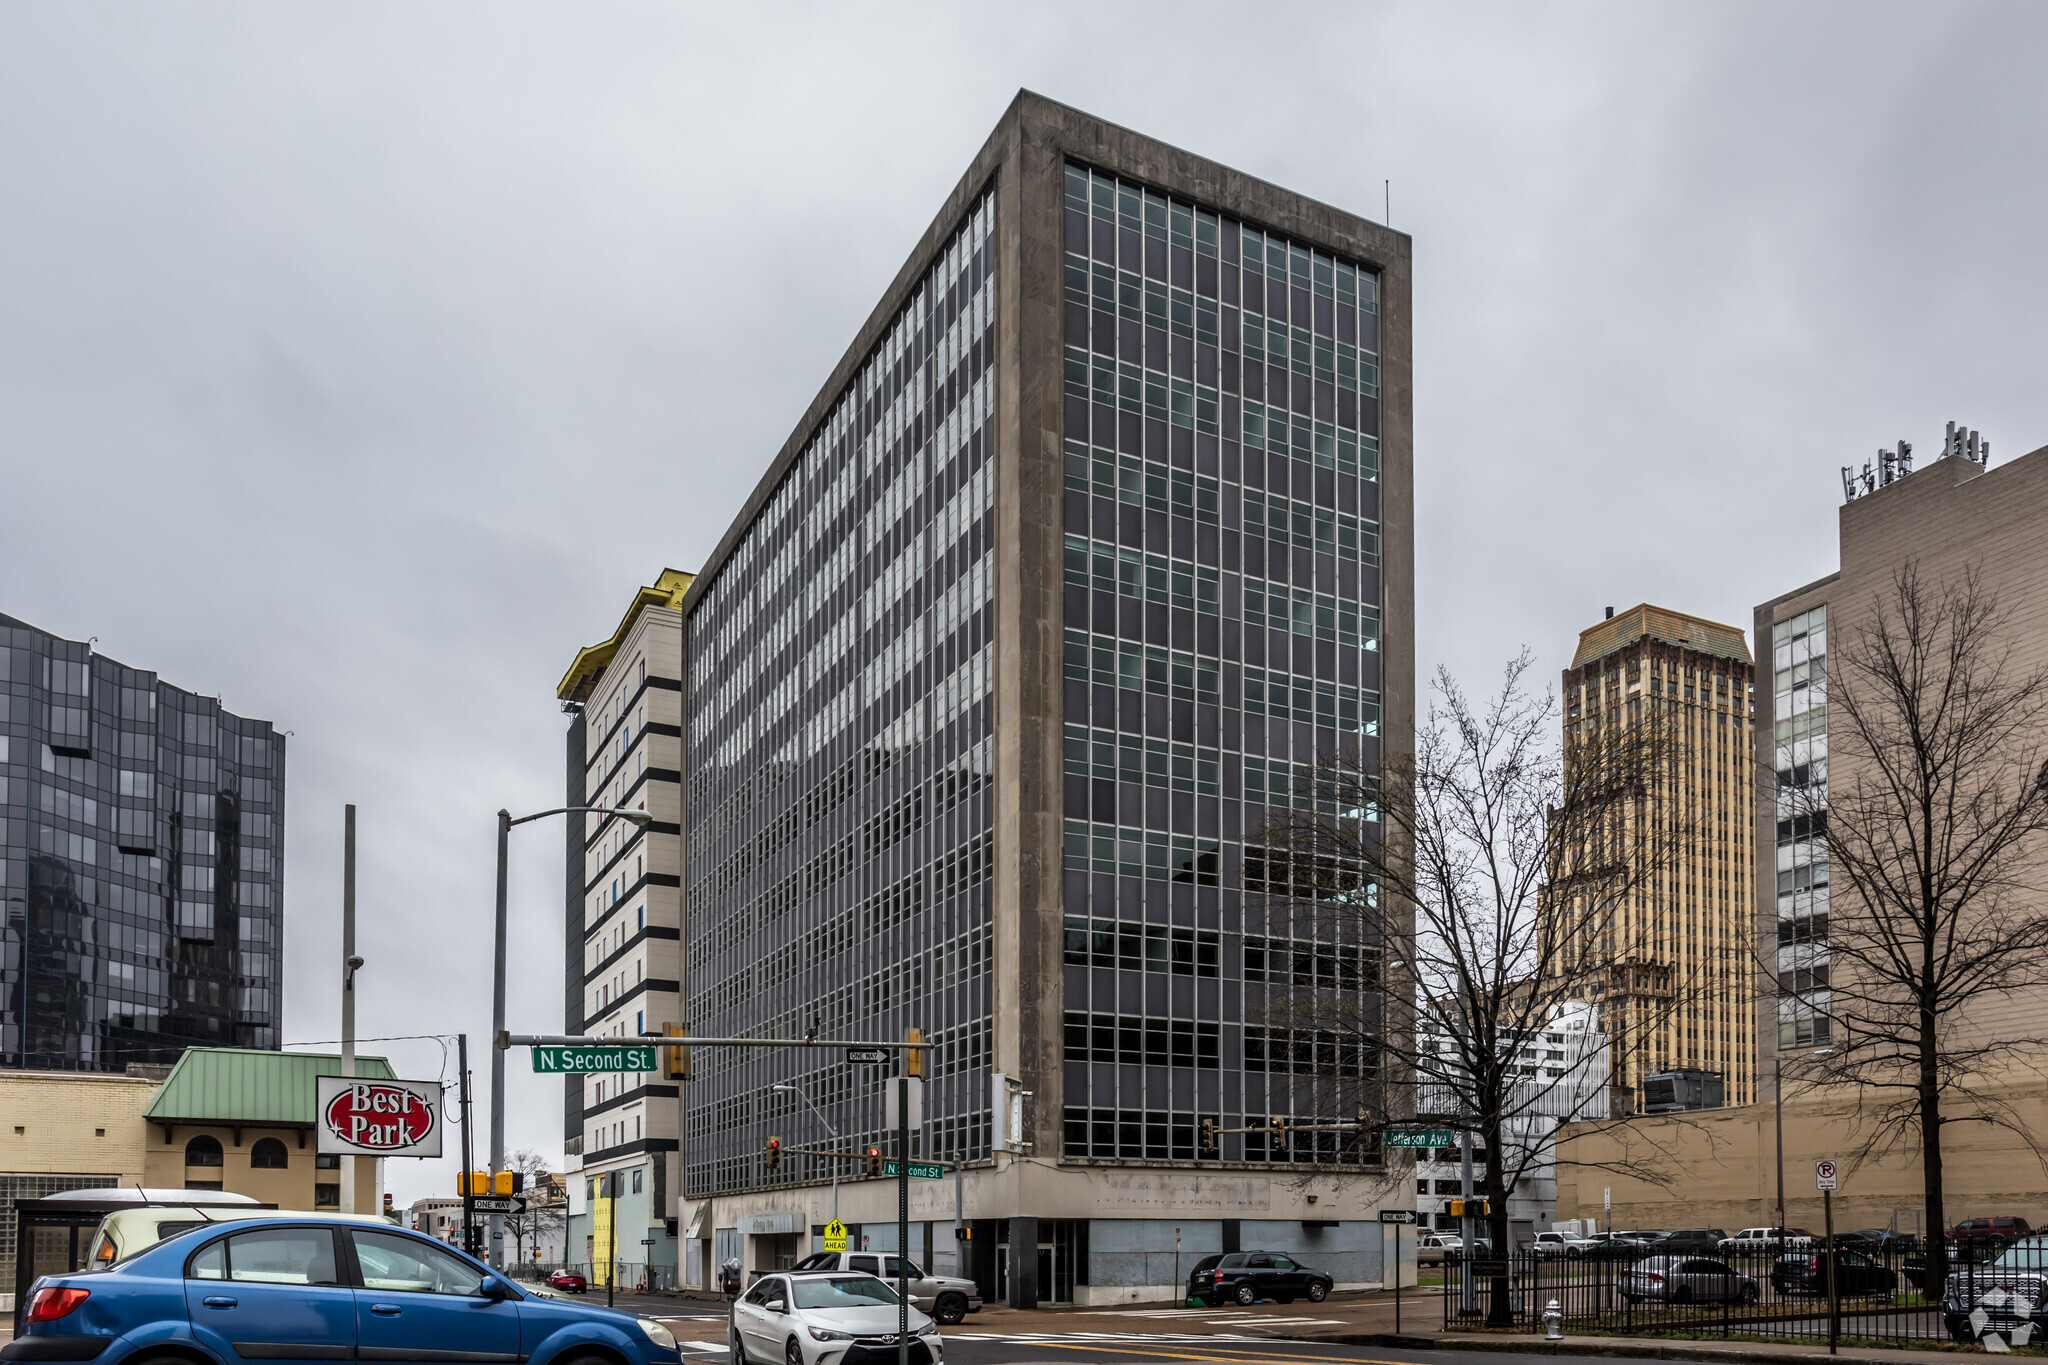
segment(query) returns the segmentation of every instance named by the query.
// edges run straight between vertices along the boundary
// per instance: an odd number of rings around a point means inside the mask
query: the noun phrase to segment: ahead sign
[[[1832,1191],[1839,1189],[1837,1166],[1836,1161],[1829,1159],[1820,1159],[1815,1162],[1817,1185],[1818,1191]]]
[[[442,1153],[441,1128],[442,1082],[409,1081],[321,1076],[316,1079],[317,1153],[383,1156],[439,1157]]]

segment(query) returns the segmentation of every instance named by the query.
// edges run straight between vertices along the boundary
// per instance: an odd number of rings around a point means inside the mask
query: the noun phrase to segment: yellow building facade
[[[1645,817],[1685,832],[1679,839],[1633,827],[1623,831],[1624,857],[1656,858],[1639,893],[1581,945],[1607,965],[1594,997],[1612,1042],[1612,1085],[1640,1102],[1644,1076],[1689,1067],[1721,1075],[1727,1104],[1748,1104],[1756,1099],[1755,977],[1752,884],[1754,781],[1750,762],[1754,662],[1741,629],[1644,603],[1582,632],[1572,663],[1562,676],[1564,744],[1597,739],[1624,727],[1668,726],[1675,742],[1645,808]]]

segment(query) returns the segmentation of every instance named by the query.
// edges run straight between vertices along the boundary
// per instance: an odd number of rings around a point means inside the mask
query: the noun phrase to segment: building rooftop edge
[[[1640,602],[1631,608],[1582,631],[1570,668],[1576,669],[1647,637],[1709,655],[1754,662],[1744,630],[1687,613]]]
[[[624,641],[641,612],[651,607],[679,609],[696,575],[688,571],[664,568],[653,585],[640,588],[610,639],[581,649],[558,685],[557,696],[563,701],[583,702]]]

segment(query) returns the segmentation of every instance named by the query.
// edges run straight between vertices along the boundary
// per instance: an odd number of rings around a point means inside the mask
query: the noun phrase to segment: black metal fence
[[[1948,1340],[1953,1336],[1942,1309],[1944,1275],[1928,1280],[1924,1256],[1904,1248],[1840,1247],[1834,1275],[1839,1291],[1831,1296],[1827,1250],[1818,1246],[1703,1252],[1598,1253],[1576,1256],[1523,1252],[1506,1259],[1451,1262],[1445,1265],[1444,1322],[1448,1330],[1503,1320],[1494,1313],[1496,1295],[1506,1296],[1505,1319],[1524,1330],[1541,1331],[1549,1304],[1556,1303],[1564,1331],[1573,1334],[1718,1336],[1731,1338],[1912,1343]],[[2007,1302],[1995,1289],[2012,1287],[2010,1270],[1990,1263],[2006,1249],[2003,1244],[1983,1243],[1952,1248],[1951,1271],[1963,1277],[1961,1303]],[[2007,1336],[2017,1323],[2010,1311],[1994,1315]]]

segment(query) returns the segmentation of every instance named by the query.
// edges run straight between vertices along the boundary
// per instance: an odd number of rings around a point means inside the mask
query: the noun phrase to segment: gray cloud
[[[1218,6],[859,7],[74,5],[44,2],[0,9],[0,607],[295,730],[288,858],[287,1035],[333,1038],[341,803],[362,805],[365,1034],[486,1032],[492,811],[550,804],[562,783],[555,682],[576,647],[607,634],[635,585],[702,558],[1018,85],[1373,215],[1391,178],[1394,224],[1416,237],[1419,652],[1481,685],[1524,642],[1555,666],[1602,607],[1647,599],[1741,623],[1752,603],[1832,567],[1835,469],[1902,435],[1928,448],[1949,416],[1970,420],[2011,456],[2045,440],[2042,52],[2048,16],[2030,6]],[[560,1020],[560,833],[522,831],[513,864],[519,1024]],[[558,1087],[514,1070],[512,1141],[559,1151]],[[450,1187],[446,1164],[393,1171],[401,1200]],[[438,1046],[391,1043],[402,1072],[436,1074]]]

